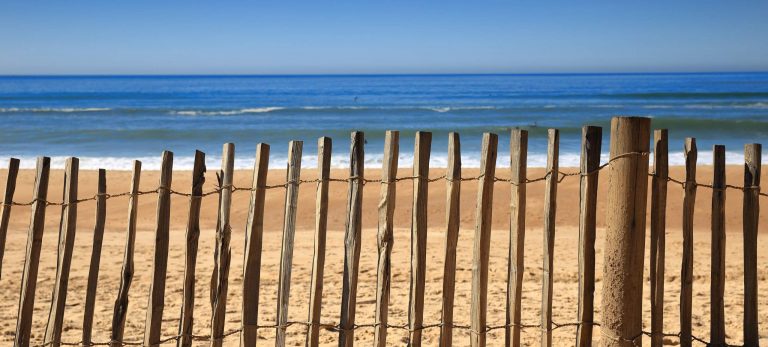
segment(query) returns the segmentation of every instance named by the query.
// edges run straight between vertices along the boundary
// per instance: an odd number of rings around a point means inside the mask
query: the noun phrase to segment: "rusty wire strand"
[[[427,324],[411,329],[408,324],[392,324],[370,323],[356,324],[351,328],[343,328],[340,324],[318,323],[299,321],[289,321],[284,324],[273,324],[257,325],[255,329],[267,329],[286,328],[297,325],[306,327],[317,326],[325,330],[336,332],[364,329],[371,329],[384,325],[389,329],[393,329],[411,332],[445,327],[443,323]],[[156,344],[161,345],[177,341],[183,338],[188,338],[194,341],[220,341],[243,331],[241,327],[224,332],[222,335],[213,338],[209,335],[182,334],[170,336],[160,339]],[[59,342],[58,345],[65,346],[144,346],[143,341],[118,341],[114,340],[106,342],[92,342],[87,344],[82,341],[78,342]],[[486,325],[482,333],[486,333],[496,330],[505,329],[511,327],[517,327],[521,330],[541,328],[541,324],[517,324],[512,323],[501,325]],[[631,338],[625,338],[611,334],[605,329],[601,329],[601,337],[637,344],[640,337],[644,336],[653,337],[653,333],[643,330],[638,335]],[[552,321],[553,328],[548,331],[553,331],[564,328],[574,328],[584,325],[601,326],[600,322],[575,322],[559,323]],[[453,329],[467,331],[471,334],[480,334],[469,325],[451,324]],[[661,332],[654,335],[681,339],[681,333],[665,333]],[[692,334],[691,341],[709,345],[709,342]],[[46,347],[54,345],[54,341],[31,346],[35,347]],[[740,347],[741,345],[725,344],[729,347]]]
[[[129,196],[138,196],[150,194],[158,194],[165,190],[174,195],[197,199],[216,194],[228,189],[234,192],[244,191],[253,192],[260,189],[268,190],[286,188],[291,185],[314,184],[324,182],[346,182],[359,181],[364,185],[371,183],[389,184],[409,180],[416,180],[421,179],[431,183],[443,180],[450,182],[457,181],[478,181],[485,178],[483,173],[477,176],[450,179],[445,174],[436,177],[408,176],[399,177],[386,181],[379,179],[367,179],[363,177],[353,176],[346,178],[313,179],[293,181],[288,181],[284,183],[251,188],[243,187],[237,187],[233,185],[218,186],[211,190],[198,195],[191,193],[182,192],[166,187],[159,187],[153,190],[139,191],[135,193],[125,192],[114,194],[96,194],[90,197],[67,202],[56,202],[40,199],[33,199],[27,202],[1,202],[1,206],[30,206],[37,202],[42,202],[49,206],[64,206],[97,200],[102,197],[108,199]],[[572,172],[565,172],[557,170],[549,170],[542,176],[517,182],[509,178],[493,177],[494,182],[508,183],[513,185],[528,184],[544,181],[554,174],[558,177],[556,182],[561,183],[565,178],[574,176],[587,177],[595,174],[609,166],[616,160],[632,156],[648,156],[650,152],[629,152],[614,157],[594,170],[584,173],[580,171]],[[686,182],[670,177],[662,177],[649,172],[647,176],[663,179],[685,188],[688,184],[717,191],[724,191],[728,189],[744,191],[757,191],[758,196],[768,197],[768,193],[760,192],[760,186],[739,186],[728,184],[721,188],[715,187],[711,184],[698,183],[694,181]]]

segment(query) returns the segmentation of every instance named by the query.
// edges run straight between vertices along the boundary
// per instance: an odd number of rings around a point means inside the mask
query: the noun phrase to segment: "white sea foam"
[[[205,115],[235,115],[255,113],[267,113],[275,111],[283,110],[285,107],[260,107],[258,108],[247,108],[235,110],[206,111],[200,110],[187,110],[171,111],[170,114],[190,116]]]
[[[159,156],[127,157],[80,157],[80,168],[84,170],[94,170],[100,168],[111,170],[131,170],[133,160],[141,160],[143,170],[160,170],[161,160]],[[563,168],[575,168],[579,166],[579,153],[561,152],[559,159],[559,165]],[[194,162],[194,156],[174,156],[174,170],[192,170]],[[528,156],[528,167],[533,168],[546,167],[546,153],[530,152]],[[466,153],[462,155],[462,168],[478,168],[480,164],[480,153]],[[365,168],[381,168],[383,157],[382,153],[366,153]],[[448,162],[447,153],[433,153],[430,159],[430,168],[445,168]],[[254,160],[253,156],[237,156],[235,162],[235,168],[239,170],[249,170],[253,168]],[[335,168],[349,168],[349,154],[338,154],[331,157],[331,166]],[[284,169],[287,164],[287,156],[273,154],[270,159],[270,169]],[[726,164],[743,164],[744,157],[742,152],[728,151],[726,157]],[[669,165],[681,166],[685,164],[683,152],[670,152],[669,157]],[[36,157],[20,156],[12,156],[21,159],[20,168],[25,169],[34,169],[36,162]],[[317,156],[313,154],[302,156],[302,168],[317,168]],[[700,151],[698,158],[698,165],[712,165],[712,154],[708,151]],[[413,162],[413,153],[401,153],[399,157],[400,167],[410,167]],[[221,157],[209,154],[206,159],[206,164],[209,169],[220,167]],[[509,167],[509,153],[498,152],[497,167],[505,168]],[[66,156],[53,156],[51,160],[51,168],[56,169],[63,169]],[[606,152],[601,155],[601,163],[607,163],[610,155]],[[4,162],[11,156],[7,155],[1,155],[0,162]],[[763,162],[768,162],[768,153],[763,155]]]

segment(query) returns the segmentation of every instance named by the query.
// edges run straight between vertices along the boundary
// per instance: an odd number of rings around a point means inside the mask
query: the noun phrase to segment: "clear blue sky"
[[[3,0],[0,4],[0,74],[234,74],[373,73],[543,73],[582,72],[768,71],[768,1],[427,1],[162,1],[74,1],[29,1]]]

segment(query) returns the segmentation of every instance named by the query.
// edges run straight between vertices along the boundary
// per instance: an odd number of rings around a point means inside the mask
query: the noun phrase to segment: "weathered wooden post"
[[[442,311],[439,347],[452,347],[452,335],[454,320],[453,316],[454,306],[456,265],[456,255],[460,224],[460,207],[461,171],[460,138],[458,133],[450,132],[448,143],[448,163],[446,173],[446,235],[444,265]]]
[[[0,212],[0,280],[2,277],[2,262],[4,255],[8,226],[9,224],[13,199],[16,187],[16,181],[19,169],[20,160],[15,158],[10,158],[8,172],[7,176],[5,193],[2,206],[2,212]]]
[[[596,211],[601,147],[602,141],[602,128],[595,126],[583,126],[582,131],[582,142],[580,167],[581,175],[580,182],[579,251],[579,301],[577,319],[579,323],[577,331],[576,346],[581,347],[592,347],[592,340],[594,305],[595,265]]]
[[[725,234],[726,175],[725,146],[716,144],[713,148],[713,166],[711,228],[711,263],[710,302],[710,346],[726,346],[724,297],[725,283],[726,232]]]
[[[255,346],[258,338],[258,323],[262,244],[263,237],[265,200],[270,148],[269,144],[259,143],[256,148],[255,162],[253,171],[249,210],[246,226],[245,250],[243,268],[243,294],[241,318],[242,324],[241,339],[240,346]]]
[[[211,280],[210,295],[210,301],[212,310],[211,323],[211,331],[210,346],[219,347],[223,345],[223,336],[226,312],[228,287],[228,279],[231,260],[231,248],[230,244],[231,236],[230,212],[232,203],[235,148],[233,143],[224,143],[223,148],[221,169],[218,173],[219,185],[219,198],[216,237],[216,245],[214,251],[214,267]]]
[[[195,275],[200,229],[199,223],[206,169],[205,162],[205,153],[196,150],[192,175],[192,187],[189,202],[189,209],[185,240],[185,265],[183,279],[183,295],[178,334],[177,347],[191,347],[194,315],[194,299],[196,279]]]
[[[652,179],[650,229],[650,274],[651,330],[651,347],[658,347],[663,345],[663,317],[664,295],[665,249],[666,211],[668,168],[668,129],[659,129],[654,131],[653,175]]]
[[[31,329],[33,317],[37,280],[44,227],[50,167],[50,157],[38,157],[36,167],[36,176],[33,191],[34,200],[31,206],[31,215],[28,233],[26,251],[18,309],[16,329],[13,346],[18,347],[25,347],[30,345]]]
[[[106,187],[106,169],[99,169],[96,202],[96,220],[95,222],[91,257],[90,262],[84,310],[82,338],[82,345],[87,346],[92,345],[92,331],[98,280],[98,276],[100,267],[100,261],[103,238],[106,220],[106,202],[107,198]]]
[[[506,318],[505,346],[519,347],[520,343],[521,327],[520,329],[521,313],[522,285],[524,269],[526,197],[528,132],[520,129],[516,129],[511,132],[510,149],[510,189],[511,193],[510,210],[510,233],[508,267]]]
[[[323,292],[323,285],[326,243],[329,189],[330,171],[332,147],[332,139],[328,137],[322,137],[318,139],[318,180],[316,192],[316,211],[313,260],[312,267],[310,287],[308,323],[307,335],[305,347],[316,347],[319,343],[320,324]]]
[[[476,220],[473,250],[471,308],[470,319],[471,323],[470,342],[473,347],[486,347],[488,272],[491,235],[492,208],[498,141],[497,134],[485,133],[483,137],[481,157],[481,174],[478,183],[478,193],[476,209]]]
[[[744,315],[743,319],[744,341],[744,346],[759,346],[758,312],[757,239],[760,206],[759,206],[762,148],[761,144],[746,144],[744,150],[745,163],[744,168],[743,216],[744,278]]]
[[[681,269],[680,316],[680,343],[681,347],[690,347],[692,344],[692,298],[693,270],[693,227],[695,200],[697,187],[696,176],[697,148],[695,138],[686,138],[684,146],[685,167],[686,177],[684,188],[683,211],[682,232],[683,230],[683,251]]]
[[[422,343],[422,335],[425,287],[427,227],[428,183],[430,150],[431,152],[432,133],[420,131],[415,135],[413,174],[416,178],[413,182],[413,203],[411,229],[411,268],[409,306],[409,334],[407,345],[413,347],[420,347]]]
[[[542,285],[541,318],[540,322],[541,330],[541,347],[547,347],[552,346],[552,309],[554,274],[554,251],[557,190],[559,174],[559,130],[555,129],[549,129],[548,133],[547,176],[545,184],[544,213],[543,240]]]
[[[286,331],[288,319],[289,299],[293,256],[296,227],[296,218],[300,180],[301,161],[303,146],[303,141],[290,141],[289,146],[288,165],[285,200],[285,206],[281,254],[278,283],[276,330],[275,347],[283,347],[286,343]]]
[[[354,345],[354,326],[356,311],[357,283],[361,242],[363,185],[364,181],[364,150],[365,138],[363,132],[356,131],[351,133],[350,150],[350,168],[349,175],[344,244],[344,265],[339,332],[338,347],[350,347]]]
[[[57,254],[57,268],[48,321],[45,333],[44,344],[52,346],[60,346],[63,327],[65,305],[67,294],[69,275],[74,247],[74,241],[76,233],[79,159],[72,157],[66,159],[65,166],[63,201],[59,232],[59,242]]]
[[[122,346],[122,342],[129,301],[129,292],[134,275],[134,255],[137,220],[139,188],[141,172],[141,161],[134,161],[133,164],[130,193],[128,203],[128,221],[124,256],[122,264],[120,285],[117,297],[114,306],[112,325],[110,335],[110,346],[115,347]]]
[[[374,334],[374,347],[385,347],[387,334],[388,314],[390,295],[391,267],[391,255],[394,239],[393,223],[396,194],[396,179],[398,167],[399,147],[399,131],[387,131],[385,137],[384,152],[382,166],[382,183],[380,189],[378,209],[378,228],[377,237],[378,255],[375,320],[376,326]]]
[[[159,185],[158,190],[155,236],[155,246],[153,258],[151,283],[149,293],[146,318],[145,323],[144,346],[152,347],[159,346],[161,342],[162,320],[164,309],[169,243],[171,200],[173,153],[165,150],[162,155],[162,160]]]
[[[603,277],[601,345],[606,347],[619,346],[636,346],[641,344],[642,328],[642,303],[644,251],[646,218],[648,157],[650,134],[650,119],[641,117],[614,117],[611,122],[609,187],[607,195],[607,208]]]

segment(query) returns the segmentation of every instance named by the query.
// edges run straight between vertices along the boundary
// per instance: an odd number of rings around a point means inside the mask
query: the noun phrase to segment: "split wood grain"
[[[323,284],[325,260],[328,211],[329,187],[330,172],[332,148],[332,139],[328,137],[322,137],[318,139],[318,181],[316,191],[316,204],[314,246],[310,288],[308,321],[310,324],[307,329],[307,336],[305,345],[315,347],[319,345],[319,337],[323,290]]]
[[[250,204],[245,233],[245,247],[243,271],[242,331],[241,336],[241,346],[255,346],[258,339],[258,323],[261,263],[263,242],[265,197],[267,181],[270,148],[268,144],[261,143],[257,145],[250,197]]]
[[[475,230],[473,246],[473,253],[471,303],[470,317],[471,321],[470,342],[472,347],[482,347],[486,345],[488,277],[492,219],[493,196],[496,162],[498,147],[498,135],[491,133],[484,133],[481,152],[480,177],[478,184],[478,190],[475,220]]]
[[[340,316],[339,347],[351,347],[354,343],[354,330],[356,310],[357,284],[361,239],[362,213],[363,182],[364,176],[364,148],[365,140],[363,132],[353,132],[351,136],[350,151],[350,179],[348,185],[348,194],[346,214],[344,244],[344,264]]]
[[[31,206],[31,216],[27,239],[27,243],[24,267],[21,284],[21,290],[18,308],[16,332],[14,338],[14,347],[29,347],[32,323],[41,248],[44,230],[46,206],[50,168],[50,157],[38,157],[36,165],[36,176],[33,191],[34,200]]]
[[[276,336],[275,343],[275,347],[281,347],[285,346],[286,330],[286,325],[288,321],[288,312],[294,244],[296,228],[296,215],[297,211],[299,187],[303,141],[291,141],[289,144],[286,197],[285,198],[285,206],[282,243],[277,298]]]
[[[387,131],[385,135],[382,169],[382,183],[380,189],[378,208],[378,219],[377,242],[378,255],[377,270],[377,283],[375,321],[376,325],[374,333],[374,347],[386,347],[388,315],[390,297],[391,265],[391,254],[394,241],[393,222],[396,199],[396,185],[395,180],[397,175],[399,151],[399,131]]]

